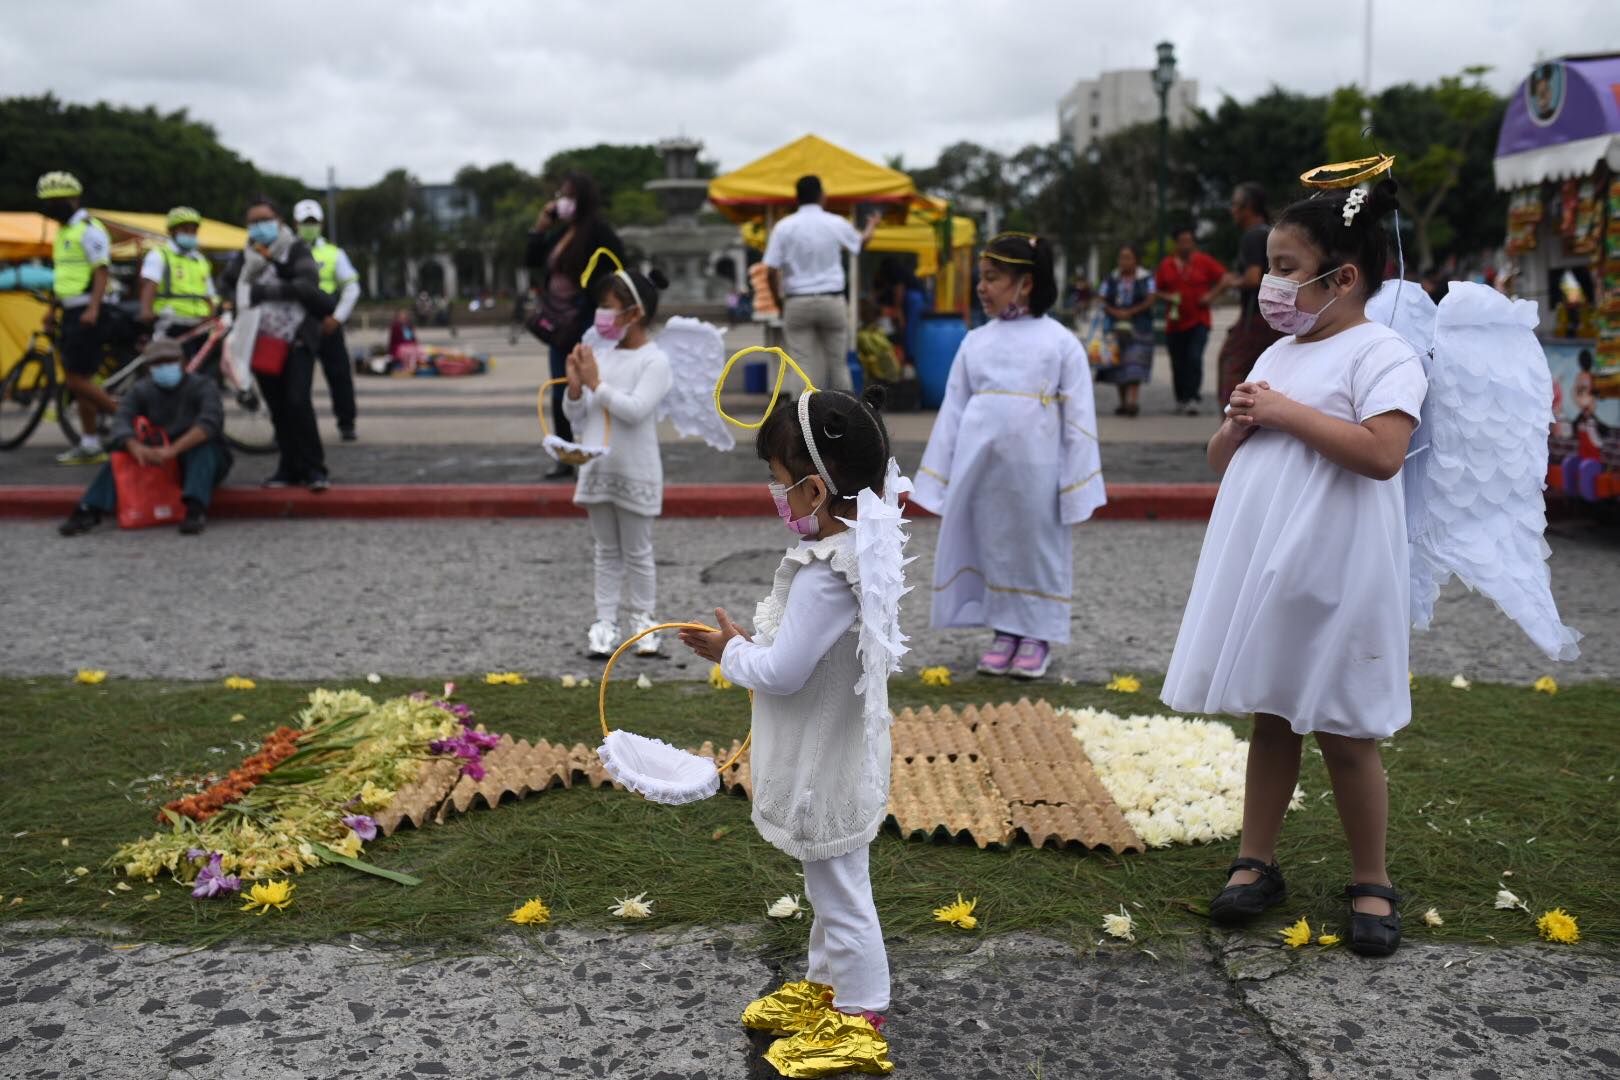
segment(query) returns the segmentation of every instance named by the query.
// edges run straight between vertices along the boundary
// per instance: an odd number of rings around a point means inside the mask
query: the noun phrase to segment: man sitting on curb
[[[180,342],[166,338],[153,341],[142,356],[147,377],[139,379],[121,399],[112,426],[109,448],[127,450],[141,465],[157,465],[177,457],[181,464],[186,513],[179,530],[184,535],[199,535],[206,526],[206,511],[213,493],[231,469],[231,456],[223,435],[223,408],[216,384],[210,378],[185,372]],[[58,528],[63,537],[86,533],[117,508],[117,492],[110,464],[104,464],[69,518]],[[170,437],[167,447],[149,447],[134,439],[135,420],[142,416]]]

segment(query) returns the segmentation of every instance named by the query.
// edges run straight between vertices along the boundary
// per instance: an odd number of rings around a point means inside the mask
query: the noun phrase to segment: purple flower
[[[486,771],[479,761],[473,760],[462,767],[461,773],[471,778],[476,781],[482,780],[486,775]]]
[[[463,739],[468,743],[482,750],[492,750],[498,748],[500,744],[500,736],[488,733],[475,731],[470,729],[464,732]]]
[[[185,854],[187,861],[192,862],[196,862],[208,859],[211,853],[199,848],[189,848]]]
[[[361,840],[369,842],[375,839],[378,833],[378,826],[374,819],[367,815],[351,815],[343,818],[342,823],[353,831]]]
[[[451,752],[453,745],[452,740],[441,739],[437,739],[430,742],[428,748],[431,754],[442,754]]]
[[[200,870],[191,894],[195,898],[211,898],[221,894],[240,891],[241,883],[237,876],[224,874],[222,870],[222,854],[212,853],[207,864]]]

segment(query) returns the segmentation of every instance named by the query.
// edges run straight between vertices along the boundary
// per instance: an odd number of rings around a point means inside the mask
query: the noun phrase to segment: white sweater
[[[574,427],[575,441],[582,445],[602,445],[605,440],[610,452],[580,467],[574,499],[575,504],[611,503],[634,513],[655,517],[661,512],[663,476],[658,441],[656,411],[671,385],[671,371],[667,356],[654,342],[637,349],[597,348],[595,353],[601,379],[596,390],[585,388],[577,401],[564,396],[563,411]],[[604,413],[611,416],[611,430],[607,426]]]
[[[867,754],[862,695],[853,690],[863,671],[856,647],[859,639],[858,564],[850,532],[842,532],[824,540],[806,540],[787,552],[778,569],[772,591],[755,609],[755,640],[732,639],[722,658],[722,672],[729,680],[754,691],[752,732],[753,821],[766,841],[803,862],[842,856],[871,842],[886,817],[891,753],[886,727],[876,754]]]

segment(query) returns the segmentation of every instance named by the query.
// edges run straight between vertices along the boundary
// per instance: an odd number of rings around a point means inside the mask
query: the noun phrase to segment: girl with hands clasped
[[[1364,315],[1366,302],[1382,281],[1389,254],[1383,217],[1395,207],[1395,183],[1386,179],[1370,192],[1336,190],[1296,203],[1283,214],[1266,243],[1270,269],[1258,293],[1261,314],[1284,337],[1269,348],[1231,395],[1227,417],[1207,447],[1208,462],[1222,479],[1163,691],[1164,702],[1181,712],[1253,714],[1240,853],[1210,911],[1216,922],[1240,923],[1284,901],[1287,891],[1275,854],[1284,815],[1295,795],[1303,735],[1313,734],[1327,765],[1351,857],[1349,947],[1366,955],[1389,955],[1401,941],[1400,915],[1384,859],[1388,796],[1377,744],[1410,722],[1408,542],[1400,474],[1428,387],[1421,358],[1398,333]]]
[[[586,508],[594,542],[596,622],[588,629],[587,650],[592,657],[608,657],[621,639],[618,614],[622,595],[627,592],[632,634],[655,625],[656,580],[651,524],[661,511],[663,478],[655,414],[672,384],[671,364],[665,352],[649,338],[648,325],[658,310],[658,291],[668,282],[656,270],[649,276],[621,268],[602,286],[592,332],[566,356],[566,387],[562,408],[581,444],[611,445],[611,452],[580,465],[573,502]],[[658,636],[652,633],[636,644],[637,655],[660,655]]]

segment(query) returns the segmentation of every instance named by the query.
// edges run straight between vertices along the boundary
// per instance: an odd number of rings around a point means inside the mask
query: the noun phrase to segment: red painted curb
[[[579,517],[584,511],[572,503],[573,487],[568,485],[485,484],[481,485],[339,485],[320,495],[300,489],[221,488],[209,513],[216,518],[299,519]],[[1107,487],[1108,503],[1093,516],[1101,520],[1206,520],[1213,505],[1217,484],[1120,484]],[[664,517],[770,517],[774,509],[761,484],[672,484],[664,489]],[[55,485],[0,487],[0,518],[27,519],[66,517],[84,489]],[[930,517],[927,512],[912,506],[910,517]]]

